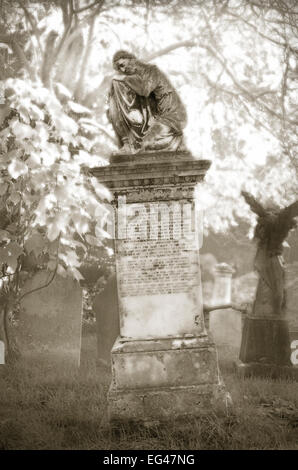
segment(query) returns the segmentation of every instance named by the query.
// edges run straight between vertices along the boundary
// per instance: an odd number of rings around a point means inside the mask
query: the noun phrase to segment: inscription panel
[[[193,257],[193,251],[182,251],[179,241],[173,240],[158,240],[138,241],[132,242],[123,240],[118,242],[120,245],[118,253],[121,254],[117,264],[118,278],[118,287],[120,296],[127,296],[161,294],[169,294],[190,291],[199,282],[196,274],[198,270],[197,260]]]
[[[175,204],[165,203],[128,204],[126,208],[126,224],[122,223],[122,234],[127,236],[116,240],[116,258],[121,336],[137,338],[172,336],[188,334],[197,334],[204,331],[198,246],[198,233],[193,203],[175,201]]]

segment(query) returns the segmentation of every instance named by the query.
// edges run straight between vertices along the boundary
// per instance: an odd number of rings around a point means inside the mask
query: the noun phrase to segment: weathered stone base
[[[243,377],[255,377],[275,379],[287,379],[298,380],[298,366],[283,366],[272,364],[260,363],[254,362],[248,363],[244,363],[238,360],[235,364],[235,368],[238,376]]]
[[[111,386],[108,394],[109,412],[109,420],[112,422],[140,422],[148,424],[190,417],[196,417],[200,416],[204,413],[209,412],[211,407],[218,401],[224,402],[226,398],[226,394],[223,385],[204,384],[195,386],[168,387],[151,389],[117,390]]]
[[[244,364],[256,363],[275,364],[281,366],[291,366],[290,357],[290,344],[289,329],[287,320],[278,318],[275,319],[246,317],[244,323],[242,335],[242,339],[239,357]]]
[[[109,417],[111,421],[140,421],[146,423],[181,418],[188,416],[198,416],[213,406],[216,401],[225,401],[226,396],[223,384],[219,375],[216,347],[206,335],[200,337],[156,339],[129,341],[118,338],[112,350],[112,383],[108,395]]]

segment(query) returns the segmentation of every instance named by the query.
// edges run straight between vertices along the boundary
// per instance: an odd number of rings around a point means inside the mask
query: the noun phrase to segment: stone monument
[[[75,280],[56,275],[52,283],[44,288],[39,288],[47,284],[50,274],[45,271],[39,271],[31,278],[26,281],[22,289],[22,294],[29,293],[21,300],[19,324],[17,330],[17,342],[21,355],[27,358],[45,359],[54,363],[65,363],[70,366],[79,367],[80,361],[82,318],[82,289]]]
[[[231,303],[232,283],[232,278],[234,270],[231,266],[226,263],[218,263],[214,268],[214,284],[212,296],[212,304],[216,305],[221,304],[227,304]]]
[[[5,345],[4,341],[0,340],[0,365],[4,365],[5,363]]]
[[[195,185],[202,181],[210,165],[208,160],[195,160],[189,152],[184,150],[182,142],[182,130],[184,119],[183,107],[175,91],[164,75],[154,66],[140,63],[129,53],[121,51],[114,56],[114,66],[124,74],[113,81],[110,97],[110,116],[122,147],[119,152],[111,157],[110,165],[89,170],[113,192],[116,224],[115,247],[120,333],[112,349],[112,381],[108,396],[109,417],[113,421],[129,420],[149,422],[200,414],[219,398],[223,398],[223,385],[220,378],[215,345],[208,337],[204,324],[199,261],[199,227],[195,202]],[[139,74],[141,68],[144,75]]]
[[[118,310],[117,287],[116,275],[114,273],[108,280],[106,285],[103,290],[95,296],[93,304],[93,310],[96,315],[97,345],[97,362],[110,368],[110,358],[112,346],[119,335],[119,315]]]
[[[241,312],[231,308],[222,308],[224,309],[211,310],[209,314],[209,328],[213,338],[217,346],[224,345],[239,349],[240,348],[242,329],[242,316]],[[211,307],[221,305],[231,305],[232,300],[231,296],[232,290],[232,276],[234,271],[232,267],[226,263],[220,263],[215,266],[214,273],[214,284]]]
[[[265,209],[255,198],[246,192],[241,192],[252,211],[258,215],[258,220],[255,230],[255,238],[257,242],[257,250],[255,260],[255,266],[259,276],[255,299],[252,310],[245,318],[238,367],[238,371],[244,375],[269,375],[273,377],[288,376],[298,377],[298,369],[292,366],[291,359],[290,339],[288,322],[285,283],[285,268],[282,256],[283,248],[282,244],[291,229],[297,225],[294,219],[298,214],[298,201],[283,209],[279,209],[274,207]]]

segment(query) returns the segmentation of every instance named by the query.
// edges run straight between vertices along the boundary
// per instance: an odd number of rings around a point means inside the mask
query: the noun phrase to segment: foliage
[[[82,115],[91,113],[67,97],[63,106],[53,92],[47,89],[39,82],[26,81],[22,79],[9,79],[6,83],[10,96],[10,110],[0,130],[1,178],[0,183],[1,201],[0,241],[1,279],[2,294],[1,305],[7,314],[17,297],[22,280],[27,272],[38,267],[51,271],[54,277],[57,272],[62,276],[70,275],[78,281],[84,278],[78,270],[89,245],[102,246],[106,234],[103,227],[107,211],[101,201],[111,198],[109,193],[94,177],[89,177],[84,168],[104,164],[104,160],[92,152],[97,143],[97,138],[86,129]]]
[[[87,177],[81,170],[84,165],[93,166],[103,164],[104,160],[92,153],[92,148],[96,143],[96,139],[86,137],[86,131],[80,119],[76,120],[68,115],[65,108],[73,110],[72,101],[68,99],[64,108],[52,92],[44,88],[41,84],[28,82],[18,79],[11,79],[6,83],[13,91],[11,105],[18,113],[20,117],[14,116],[9,120],[8,125],[1,132],[1,209],[2,213],[1,232],[1,260],[5,260],[7,273],[16,272],[19,257],[25,251],[29,255],[32,251],[37,258],[45,251],[48,253],[47,268],[53,270],[57,268],[57,272],[62,275],[70,272],[78,281],[82,278],[77,269],[80,263],[77,249],[86,250],[86,243],[102,245],[101,240],[105,233],[102,229],[102,215],[106,212],[101,203],[102,199],[109,198],[109,192],[94,178]],[[99,221],[95,228],[96,238],[91,231],[91,223],[96,217]]]

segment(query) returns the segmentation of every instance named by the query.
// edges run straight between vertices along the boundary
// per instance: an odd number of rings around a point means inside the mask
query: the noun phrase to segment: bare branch
[[[95,6],[100,4],[100,6],[102,6],[104,2],[104,0],[99,0],[95,1],[89,5],[86,6],[75,10],[73,11],[75,15],[76,14],[77,14],[92,8]]]
[[[145,57],[143,61],[148,62],[156,58],[169,53],[176,49],[184,47],[194,47],[198,45],[197,41],[193,40],[195,39],[191,39],[189,40],[181,41],[168,46]]]
[[[91,53],[92,47],[93,36],[94,34],[95,16],[92,17],[91,23],[89,27],[87,43],[85,47],[85,50],[80,70],[80,75],[75,88],[74,93],[75,99],[78,100],[80,99],[81,91],[83,87],[84,83],[85,76],[88,64],[88,61]]]
[[[16,40],[14,35],[12,35],[0,34],[0,42],[10,45],[13,51],[22,63],[25,68],[27,71],[30,77],[30,79],[34,80],[35,78],[35,73],[30,63],[27,59],[22,49]]]
[[[31,14],[30,13],[21,0],[19,0],[19,4],[20,6],[23,10],[27,19],[31,26],[33,34],[34,34],[37,40],[40,51],[42,54],[42,48],[40,40],[40,34],[35,21]]]
[[[60,54],[65,41],[70,31],[72,24],[73,17],[74,15],[73,4],[72,0],[67,0],[67,4],[65,1],[60,2],[60,4],[63,14],[64,23],[65,27],[64,32],[57,46],[55,51],[53,53],[52,65],[56,62]],[[68,10],[68,6],[70,11],[67,15]]]

